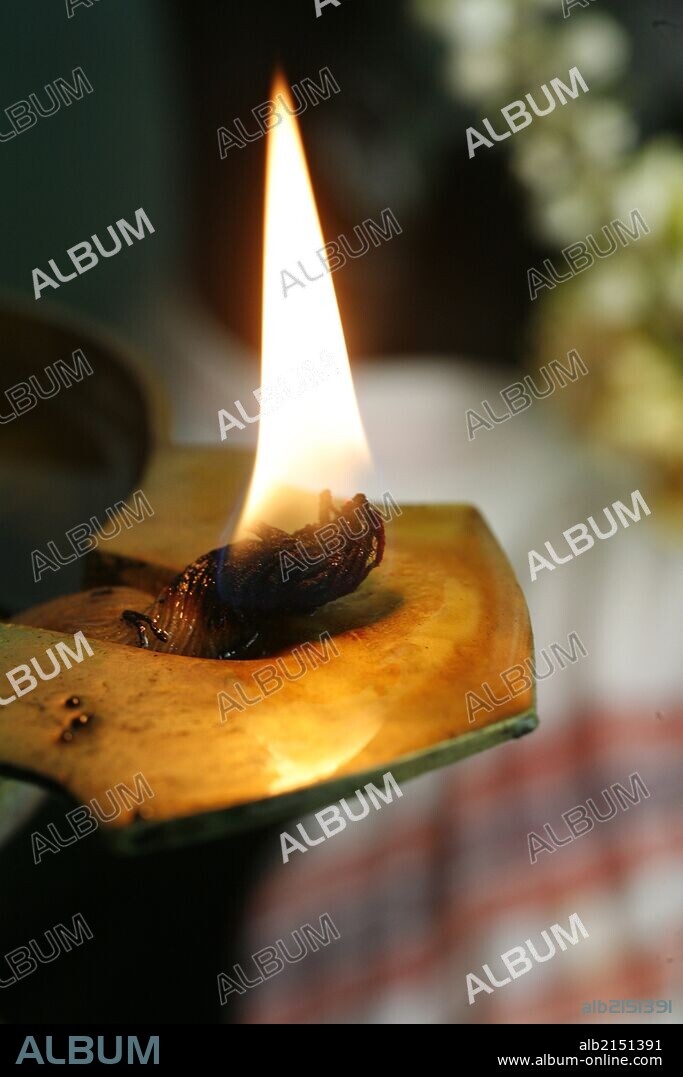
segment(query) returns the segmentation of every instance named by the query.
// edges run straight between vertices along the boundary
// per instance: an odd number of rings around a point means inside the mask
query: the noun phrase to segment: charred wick
[[[166,632],[157,628],[149,616],[132,610],[124,610],[121,616],[122,620],[134,626],[138,633],[139,646],[146,648],[150,647],[146,627],[150,628],[156,638],[162,642],[167,642],[168,637]]]
[[[328,489],[319,496],[319,522],[290,533],[261,522],[253,530],[255,537],[206,553],[187,566],[144,611],[123,610],[120,620],[136,629],[138,647],[191,657],[223,659],[250,659],[265,653],[278,627],[288,617],[313,613],[318,608],[356,590],[372,569],[380,565],[386,544],[383,520],[364,494],[358,494],[337,510]],[[318,530],[324,525],[336,525],[346,538],[322,558]],[[282,566],[285,555],[298,566],[296,573],[283,573]],[[350,528],[364,516],[367,527],[356,534]]]

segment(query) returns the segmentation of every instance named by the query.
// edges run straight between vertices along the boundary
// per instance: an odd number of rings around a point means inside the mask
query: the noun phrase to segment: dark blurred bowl
[[[130,493],[143,471],[154,441],[166,431],[166,412],[157,390],[148,382],[144,364],[128,346],[105,329],[50,306],[6,296],[0,304],[0,414],[6,416],[13,412],[5,391],[34,374],[45,388],[50,384],[44,369],[60,359],[73,366],[72,353],[80,348],[94,371],[47,400],[39,399],[36,405],[0,426],[0,504],[0,552],[3,568],[0,578],[0,613],[6,615],[79,586],[83,571],[83,558],[34,580],[30,553],[35,549],[44,550],[51,539],[64,554],[69,548],[64,537],[66,530],[88,521],[93,514],[104,520],[106,508]]]

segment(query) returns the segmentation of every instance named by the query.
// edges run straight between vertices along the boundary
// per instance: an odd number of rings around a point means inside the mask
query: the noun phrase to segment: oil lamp
[[[285,113],[268,134],[263,285],[261,412],[255,465],[242,453],[159,445],[140,484],[155,516],[101,544],[86,558],[86,589],[33,607],[0,628],[4,667],[13,668],[73,633],[84,632],[94,655],[0,710],[0,766],[60,785],[80,804],[140,772],[155,793],[138,812],[122,812],[108,827],[113,841],[129,849],[190,841],[305,812],[337,800],[390,770],[397,782],[531,731],[536,725],[533,688],[493,704],[473,725],[469,719],[466,696],[534,655],[525,599],[506,559],[476,508],[465,505],[400,505],[400,514],[384,519],[366,496],[378,493],[356,399],[331,274],[288,296],[281,287],[281,270],[324,243],[296,118]],[[352,535],[291,579],[278,578],[284,550],[308,550],[306,539],[345,519]],[[335,650],[294,678],[292,658],[331,640]],[[354,539],[351,512],[366,507],[377,529]],[[303,393],[294,385],[303,367],[311,380]],[[89,720],[74,726],[73,699]],[[272,97],[289,93],[278,75]],[[336,570],[344,575],[344,586],[330,585]],[[226,533],[226,512],[235,522]]]

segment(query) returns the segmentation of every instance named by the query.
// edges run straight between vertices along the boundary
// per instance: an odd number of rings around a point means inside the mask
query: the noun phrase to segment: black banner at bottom
[[[0,1068],[17,1065],[26,1068],[49,1065],[95,1065],[118,1066],[195,1065],[230,1058],[229,1051],[235,1047],[235,1028],[228,1025],[135,1025],[124,1027],[116,1025],[0,1025]],[[479,1064],[489,1065],[496,1069],[525,1069],[530,1067],[583,1066],[587,1068],[609,1066],[661,1067],[680,1058],[680,1025],[619,1024],[607,1025],[458,1025],[458,1053],[471,1051]]]

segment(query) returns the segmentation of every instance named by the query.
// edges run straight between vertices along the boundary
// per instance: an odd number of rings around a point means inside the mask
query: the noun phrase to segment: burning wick
[[[311,613],[322,606],[356,590],[370,572],[381,563],[386,542],[382,517],[363,494],[358,494],[337,510],[328,489],[320,495],[318,525],[311,524],[291,533],[261,522],[252,529],[256,536],[207,553],[188,565],[144,612],[124,610],[120,619],[138,632],[138,645],[152,650],[193,657],[227,659],[256,658],[263,652],[266,633],[287,617]],[[318,527],[327,527],[326,554],[322,556]],[[285,554],[297,568],[296,573],[282,573]]]
[[[269,131],[266,170],[263,288],[262,377],[265,400],[276,396],[279,384],[290,398],[286,407],[267,407],[262,416],[251,484],[234,541],[228,547],[211,551],[194,561],[145,610],[123,610],[116,638],[151,650],[204,658],[251,658],[267,652],[269,632],[288,617],[305,614],[354,591],[382,560],[385,541],[383,518],[361,493],[336,510],[329,489],[320,494],[319,521],[291,533],[261,521],[277,518],[277,492],[291,487],[293,476],[301,489],[316,490],[325,483],[341,488],[360,485],[371,459],[357,406],[337,301],[329,275],[296,303],[282,298],[281,272],[299,249],[324,249],[324,240],[290,91],[281,74],[275,75],[272,97],[288,103],[287,116]],[[321,371],[325,354],[334,357],[309,400],[293,391],[302,363]],[[328,536],[323,547],[317,531],[320,526]],[[282,571],[285,564],[297,566],[295,571]]]

